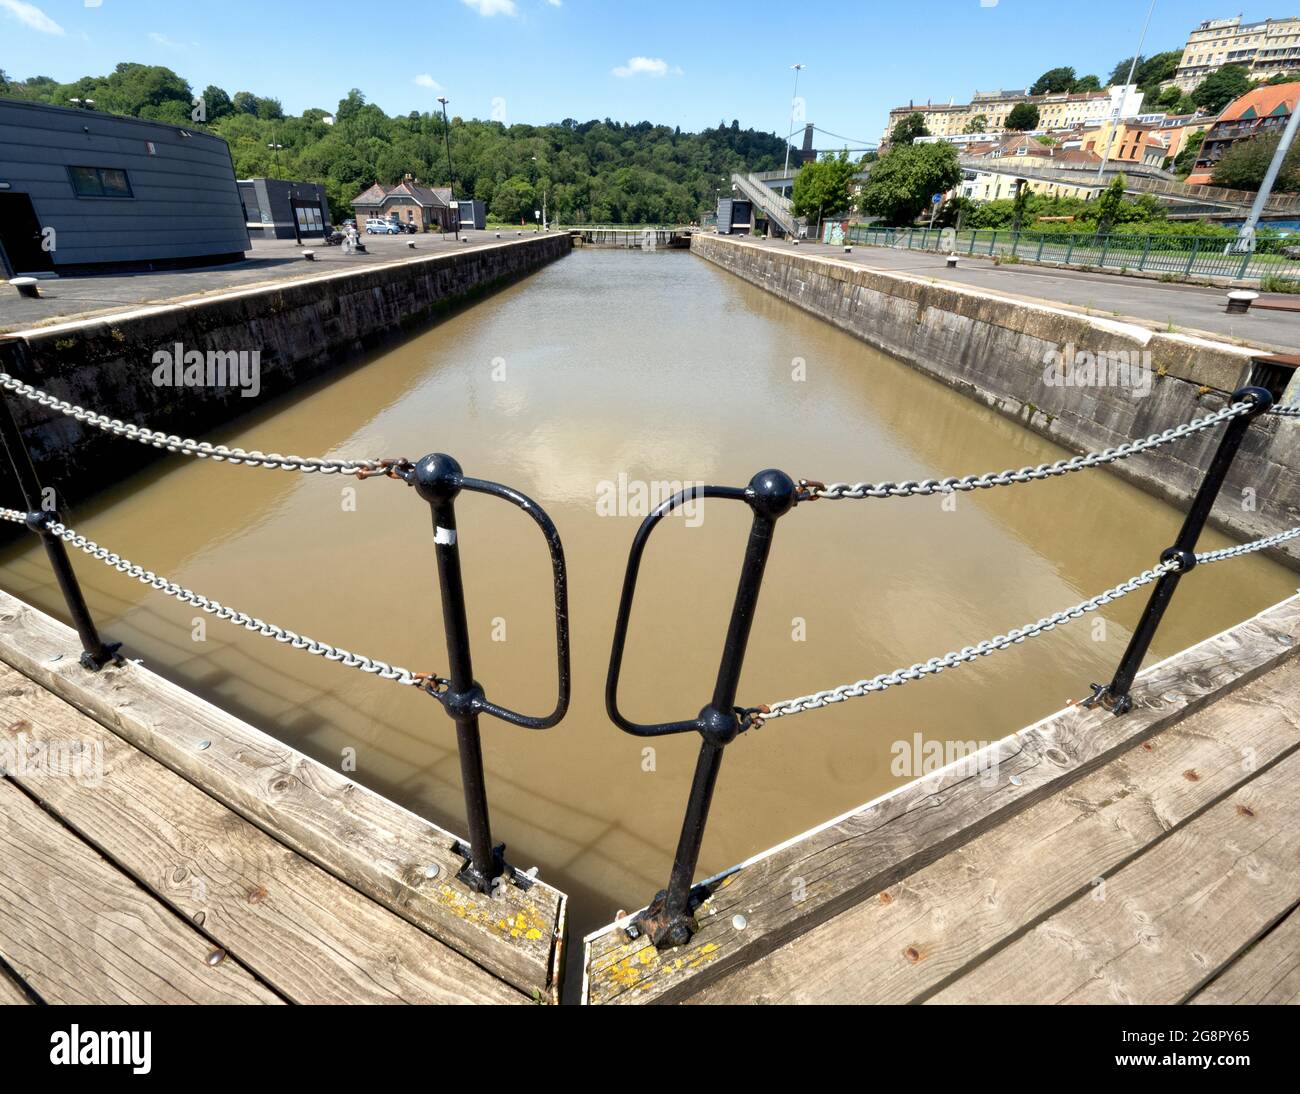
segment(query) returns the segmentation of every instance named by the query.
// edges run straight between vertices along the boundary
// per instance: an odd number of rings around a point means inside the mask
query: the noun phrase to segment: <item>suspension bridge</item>
[[[897,482],[818,481],[767,468],[743,485],[690,486],[655,508],[634,535],[617,609],[604,695],[611,723],[636,738],[698,733],[701,743],[669,881],[643,908],[585,939],[584,1002],[1007,998],[1208,1001],[1296,994],[1294,979],[1268,978],[1296,940],[1299,734],[1292,715],[1300,689],[1295,653],[1300,597],[1142,672],[1143,661],[1182,580],[1213,581],[1216,566],[1300,539],[1300,525],[1217,551],[1198,551],[1198,540],[1250,428],[1267,416],[1300,428],[1300,404],[1276,405],[1268,388],[1244,386],[1198,417],[1113,447],[1031,467]],[[7,695],[0,811],[6,866],[0,875],[0,995],[13,1002],[558,1002],[563,964],[566,898],[493,841],[479,727],[484,716],[537,732],[561,725],[571,697],[567,566],[560,532],[540,504],[507,485],[470,477],[452,456],[326,458],[226,447],[158,430],[71,402],[23,377],[0,371],[0,434],[23,505],[0,509],[0,520],[41,540],[72,627],[0,593],[0,682]],[[785,699],[739,694],[746,645],[779,525],[836,503],[901,504],[918,497],[1024,487],[1133,460],[1195,438],[1214,447],[1175,541],[1138,574],[1029,623],[913,664]],[[266,472],[372,481],[371,489],[405,489],[428,511],[441,597],[447,669],[408,668],[295,631],[186,587],[82,535],[47,504],[15,407],[185,458],[214,461],[241,475]],[[805,834],[712,878],[697,879],[700,850],[725,749],[740,736],[798,717],[815,733],[815,711],[976,666],[1142,591],[1147,605],[1112,676],[1066,709]],[[421,695],[455,727],[463,790],[465,838],[432,825],[150,672],[100,632],[80,590],[75,556],[268,640]],[[695,715],[664,723],[637,724],[619,707],[619,685],[642,557],[656,528],[677,509],[702,498],[746,509],[751,520],[713,693],[681,700]],[[467,492],[519,509],[533,522],[550,562],[555,644],[555,705],[530,715],[496,704],[474,677],[455,504]]]

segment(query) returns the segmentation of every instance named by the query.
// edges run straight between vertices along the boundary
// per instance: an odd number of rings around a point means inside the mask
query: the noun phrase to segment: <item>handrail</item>
[[[695,931],[694,909],[704,895],[691,887],[724,748],[739,735],[766,722],[927,677],[1033,638],[1154,581],[1155,588],[1110,684],[1094,686],[1085,706],[1101,705],[1118,716],[1132,708],[1131,687],[1181,577],[1195,567],[1267,549],[1300,536],[1300,526],[1230,548],[1198,554],[1195,547],[1251,423],[1264,413],[1300,418],[1300,404],[1273,405],[1273,395],[1262,387],[1243,387],[1220,410],[1123,446],[1014,471],[896,483],[822,484],[770,469],[757,473],[746,487],[698,486],[680,491],[645,517],[631,544],[612,640],[605,695],[608,717],[622,731],[642,738],[697,731],[702,741],[669,883],[631,923],[629,934],[647,933],[658,948],[685,944]],[[1184,438],[1221,423],[1226,428],[1175,541],[1155,567],[1087,601],[1009,633],[905,669],[774,704],[738,707],[735,696],[777,521],[796,506],[822,499],[911,497],[1039,481],[1122,459]],[[414,672],[325,644],[219,604],[106,550],[63,524],[55,508],[40,505],[45,496],[8,399],[0,398],[0,435],[28,509],[0,509],[0,519],[24,524],[41,538],[83,646],[82,664],[94,671],[117,658],[118,644],[104,642],[96,630],[65,549],[67,543],[162,592],[290,646],[430,693],[455,722],[470,836],[460,881],[484,893],[504,879],[528,884],[504,862],[504,845],[492,845],[478,719],[486,714],[520,727],[540,730],[556,726],[567,713],[572,687],[566,563],[561,538],[552,520],[534,500],[507,485],[467,476],[453,457],[435,452],[416,462],[324,460],[228,449],[160,434],[84,410],[0,372],[0,388],[123,437],[190,455],[299,471],[384,476],[406,482],[430,507],[449,667],[448,676]],[[712,695],[694,718],[643,724],[630,719],[618,706],[618,690],[641,562],[651,535],[667,515],[694,498],[744,502],[753,516]],[[557,703],[548,715],[526,715],[491,701],[473,675],[454,501],[464,491],[495,497],[524,511],[544,535],[552,567],[557,673]]]
[[[736,688],[777,520],[799,504],[830,496],[880,497],[929,495],[939,490],[968,489],[1042,479],[1110,460],[1100,460],[1071,467],[1040,466],[1036,474],[991,476],[883,485],[853,494],[840,483],[836,492],[820,483],[794,479],[779,470],[760,471],[745,489],[710,486],[682,491],[647,515],[633,540],[615,624],[606,689],[606,707],[611,720],[623,731],[642,737],[698,731],[702,740],[669,882],[624,929],[630,939],[646,934],[657,949],[685,945],[696,931],[695,909],[709,893],[691,888],[724,747],[742,733],[770,720],[818,708],[934,675],[1043,634],[1153,582],[1155,587],[1110,684],[1094,686],[1084,706],[1100,705],[1119,716],[1132,709],[1132,684],[1181,578],[1199,563],[1263,548],[1300,535],[1300,527],[1226,554],[1196,555],[1195,547],[1251,422],[1272,407],[1272,393],[1261,387],[1245,387],[1233,393],[1226,408],[1189,425],[1139,442],[1142,451],[1224,422],[1225,431],[1173,545],[1161,554],[1158,565],[1078,605],[1011,632],[904,669],[793,699],[746,708],[736,706]],[[652,531],[667,514],[692,497],[744,500],[753,510],[753,521],[712,699],[694,719],[644,725],[630,721],[617,706],[617,689],[641,559]],[[1111,460],[1133,453],[1111,450]]]

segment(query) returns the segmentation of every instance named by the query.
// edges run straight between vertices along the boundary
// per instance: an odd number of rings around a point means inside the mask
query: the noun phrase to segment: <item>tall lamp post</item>
[[[275,169],[278,177],[280,173],[280,163],[279,152],[284,146],[279,143],[268,143],[267,147],[273,151],[274,155]]]
[[[786,142],[785,161],[784,171],[788,176],[791,147],[790,138],[793,133],[793,127],[795,107],[798,98],[797,93],[800,72],[806,67],[802,62],[790,66],[794,71],[794,87],[788,124],[788,130]],[[783,195],[785,190],[783,186]]]
[[[447,105],[449,101],[445,96],[441,96],[436,100],[441,104],[444,122],[444,139],[448,164],[450,199],[451,204],[455,204],[454,191],[454,174],[449,139],[449,124],[447,116]],[[454,227],[454,238],[459,241],[459,206],[456,205],[456,219]]]
[[[1156,0],[1151,0],[1146,19],[1139,40],[1137,50],[1133,56],[1124,88],[1121,91],[1118,105],[1112,113],[1111,125],[1102,162],[1099,168],[1097,177],[1098,183],[1102,181],[1112,150],[1128,87],[1132,85],[1137,63],[1140,56],[1154,11]]]

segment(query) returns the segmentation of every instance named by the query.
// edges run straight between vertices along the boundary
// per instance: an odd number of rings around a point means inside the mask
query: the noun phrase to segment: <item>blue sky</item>
[[[168,65],[200,89],[210,83],[278,98],[291,113],[314,105],[330,110],[354,86],[391,114],[430,109],[439,93],[449,97],[453,114],[533,123],[606,116],[625,121],[649,120],[695,129],[738,117],[742,125],[780,132],[789,116],[794,62],[805,63],[799,89],[809,120],[826,130],[855,139],[878,139],[890,108],[910,100],[964,101],[974,89],[1025,86],[1047,68],[1065,64],[1102,77],[1137,44],[1147,0],[1092,0],[1086,5],[1035,0],[805,0],[798,2],[717,3],[712,0],[410,0],[399,5],[289,0],[0,0],[0,67],[12,76],[47,75],[63,81],[108,71],[121,60]],[[1197,22],[1237,14],[1233,1],[1159,0],[1145,52],[1180,47]],[[1289,15],[1291,10],[1250,8],[1246,20]],[[429,27],[424,41],[411,29],[414,16]]]

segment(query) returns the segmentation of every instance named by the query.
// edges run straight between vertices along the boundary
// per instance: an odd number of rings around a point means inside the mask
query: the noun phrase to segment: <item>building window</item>
[[[83,197],[133,198],[133,194],[126,173],[122,169],[72,166],[68,170],[76,196]]]

